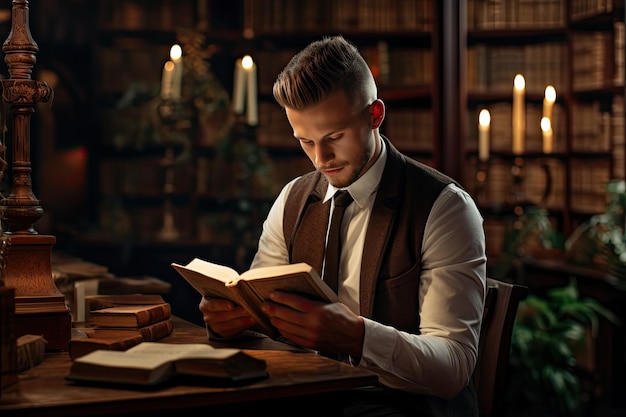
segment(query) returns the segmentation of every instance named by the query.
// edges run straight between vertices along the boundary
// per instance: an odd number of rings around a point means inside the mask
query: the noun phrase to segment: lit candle
[[[237,59],[235,66],[234,80],[233,97],[233,110],[235,114],[242,114],[244,110],[244,103],[246,79],[246,74],[243,69],[242,64],[242,59]]]
[[[540,124],[542,132],[543,140],[543,151],[546,155],[552,153],[553,147],[553,131],[549,117],[542,117]]]
[[[487,161],[489,157],[489,141],[490,119],[490,112],[486,109],[482,109],[479,114],[479,134],[478,149],[479,161]]]
[[[171,47],[170,52],[170,56],[171,60],[174,64],[173,78],[172,85],[172,91],[171,95],[173,99],[180,99],[181,95],[182,80],[183,72],[182,49],[179,45],[176,44]]]
[[[250,56],[246,55],[242,60],[242,65],[247,73],[247,123],[252,126],[258,125],[258,114],[257,91],[257,78],[256,65]]]
[[[548,118],[552,122],[553,107],[556,99],[556,91],[554,87],[549,84],[545,89],[545,96],[543,102],[543,115],[541,116]]]
[[[524,150],[525,122],[525,78],[520,74],[516,74],[514,81],[513,101],[512,110],[512,141],[513,153],[517,155],[522,154]]]
[[[161,91],[161,99],[167,99],[171,98],[172,92],[172,86],[174,69],[175,65],[172,61],[167,61],[164,65],[162,76]]]

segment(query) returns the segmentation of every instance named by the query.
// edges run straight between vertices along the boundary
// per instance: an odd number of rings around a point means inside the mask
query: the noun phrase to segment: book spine
[[[173,323],[169,318],[164,320],[138,329],[144,341],[156,341],[168,336],[172,333],[173,329]]]
[[[148,309],[141,311],[137,312],[136,316],[137,322],[137,326],[140,327],[162,321],[169,318],[171,314],[171,306],[167,303],[163,304],[155,305]]]

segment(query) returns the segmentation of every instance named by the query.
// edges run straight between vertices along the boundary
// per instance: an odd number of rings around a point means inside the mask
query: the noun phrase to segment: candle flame
[[[545,90],[545,97],[548,102],[554,103],[556,99],[556,91],[554,87],[550,85],[548,85]]]
[[[249,55],[247,55],[242,58],[242,67],[247,70],[251,69],[253,67],[254,63],[252,57]]]
[[[486,109],[482,109],[479,114],[479,124],[484,127],[489,126],[491,118],[490,115],[489,111]]]
[[[549,118],[547,117],[543,117],[540,122],[540,125],[543,132],[549,132],[551,129],[551,122]]]
[[[525,81],[524,77],[520,74],[517,74],[514,79],[514,87],[519,90],[521,90],[525,88]]]
[[[182,56],[182,49],[180,45],[176,44],[175,44],[171,47],[170,52],[170,56],[173,61],[178,61]]]

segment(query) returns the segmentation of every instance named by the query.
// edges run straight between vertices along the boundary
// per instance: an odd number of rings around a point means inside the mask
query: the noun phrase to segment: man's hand
[[[257,324],[256,320],[251,317],[243,308],[228,300],[217,298],[202,298],[198,308],[203,314],[203,319],[206,325],[216,334],[225,338],[233,337]]]
[[[354,357],[361,357],[364,332],[364,323],[361,317],[357,316],[341,303],[329,303],[314,301],[304,297],[279,291],[275,291],[270,294],[271,301],[265,303],[261,306],[271,319],[272,324],[279,330],[282,336],[301,346],[329,353],[348,354]]]

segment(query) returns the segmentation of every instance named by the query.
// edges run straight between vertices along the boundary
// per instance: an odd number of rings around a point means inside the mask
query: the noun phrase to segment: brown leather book
[[[171,317],[171,307],[169,303],[163,303],[152,305],[122,305],[91,311],[89,315],[89,325],[95,327],[141,327],[161,321]]]
[[[166,303],[162,296],[157,294],[121,294],[105,295],[99,294],[97,295],[90,295],[85,297],[86,306],[85,307],[86,316],[85,321],[89,322],[91,311],[118,306],[127,305],[153,305]]]
[[[136,346],[144,340],[140,334],[121,334],[121,335],[105,337],[99,337],[75,338],[70,340],[68,347],[68,352],[72,360],[80,357],[97,350],[111,350],[124,351],[131,347]]]
[[[87,332],[88,337],[95,338],[114,337],[127,335],[140,335],[144,341],[149,341],[154,342],[170,335],[173,330],[173,322],[169,318],[159,322],[140,327],[134,327],[100,328],[89,329]]]

